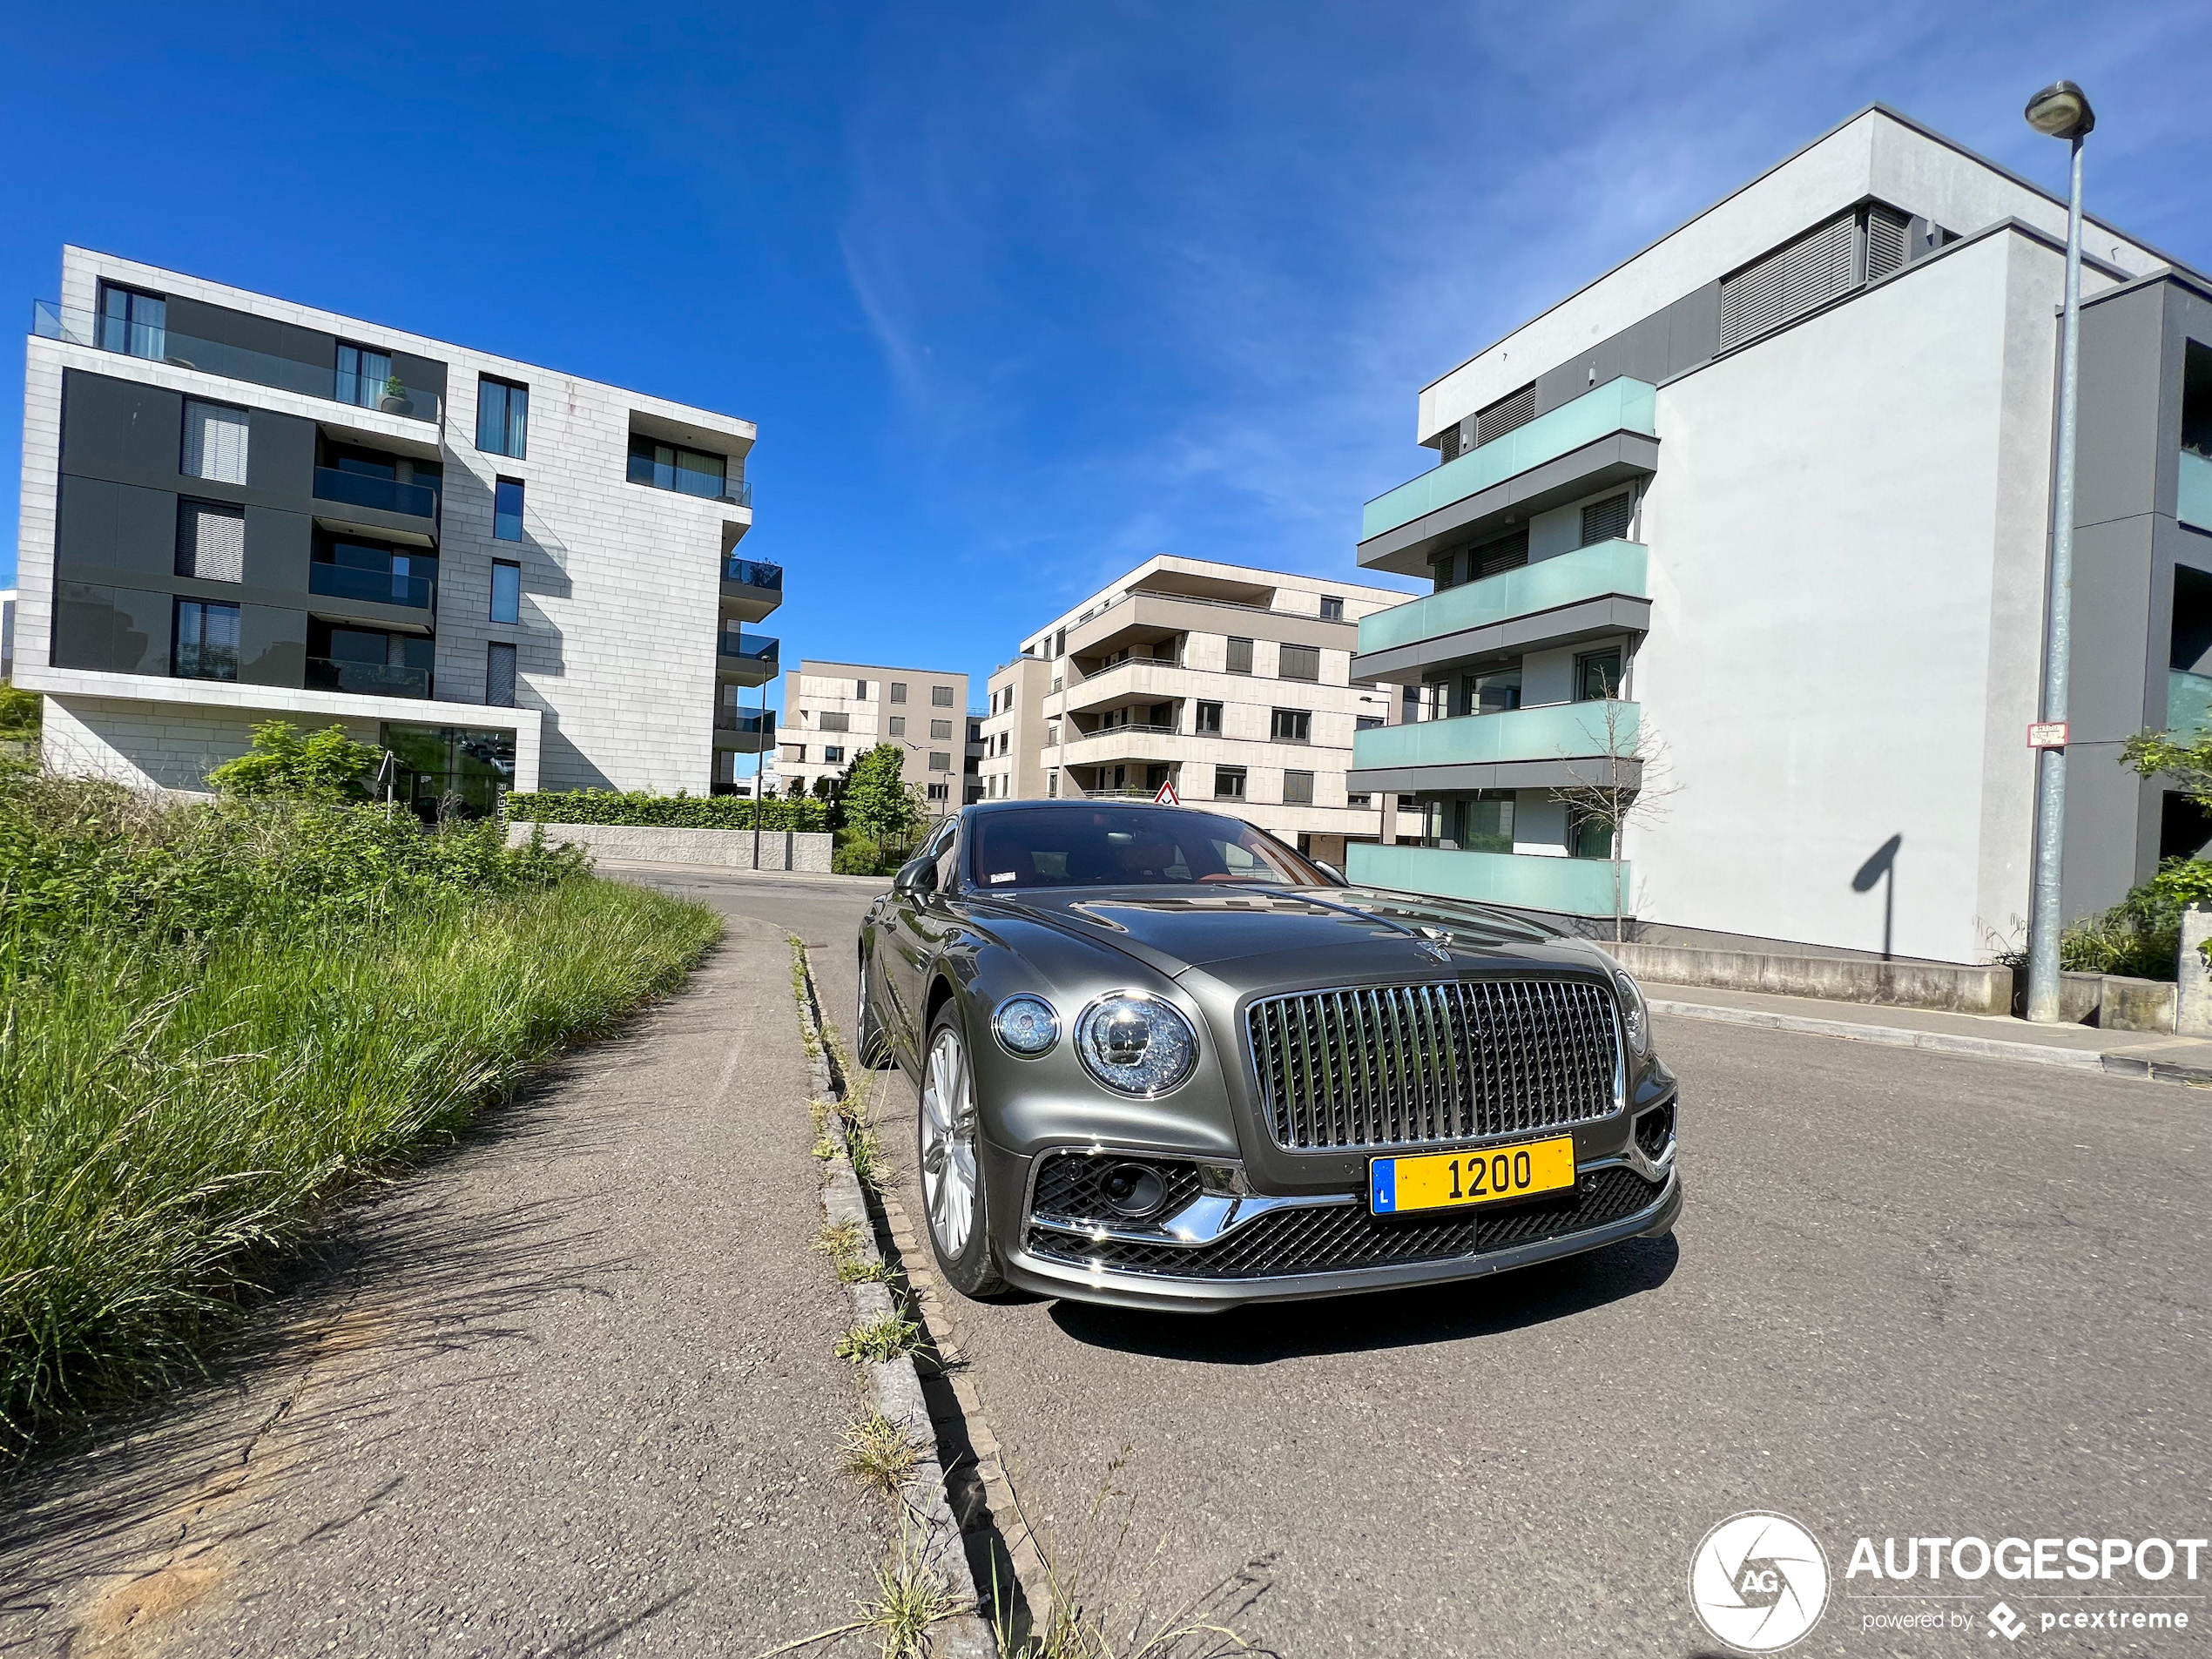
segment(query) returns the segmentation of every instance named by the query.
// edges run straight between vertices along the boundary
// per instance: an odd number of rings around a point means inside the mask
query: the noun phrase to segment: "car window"
[[[958,868],[957,820],[954,820],[935,845],[936,890],[941,893],[948,892],[953,887]]]
[[[1182,809],[1069,806],[979,813],[973,829],[974,882],[987,892],[1059,886],[1195,885],[1209,882],[1258,882],[1278,885],[1327,886],[1327,878],[1279,842],[1236,819]]]

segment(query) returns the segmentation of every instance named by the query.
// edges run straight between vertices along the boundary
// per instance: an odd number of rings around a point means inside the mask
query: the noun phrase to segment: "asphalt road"
[[[1858,1537],[2203,1537],[2212,1531],[2207,1325],[2209,1098],[2202,1091],[1662,1017],[1656,1035],[1683,1085],[1686,1210],[1674,1234],[1474,1285],[1188,1318],[1036,1300],[959,1307],[957,1336],[1015,1486],[1044,1532],[1071,1540],[1117,1454],[1139,1517],[1124,1563],[1163,1606],[1264,1555],[1265,1590],[1237,1626],[1288,1656],[1709,1652],[1685,1589],[1691,1554],[1710,1527],[1743,1509],[1776,1510],[1804,1523],[1827,1552],[1834,1599],[1798,1653],[1907,1654],[2010,1650],[1984,1621],[2000,1596],[2028,1617],[2036,1651],[2184,1653],[2212,1649],[2206,1579],[2109,1587],[2191,1599],[2127,1604],[2191,1614],[2188,1633],[2040,1632],[2040,1614],[2112,1605],[2071,1581],[1915,1583],[1956,1600],[1874,1601],[1907,1588],[1843,1575]],[[833,1015],[850,1022],[853,930],[870,895],[857,883],[664,874],[657,880],[808,938]],[[1958,1630],[1870,1631],[1868,1616],[1900,1610],[1962,1614]],[[894,1075],[883,1089],[894,1144],[911,1143],[912,1092]]]

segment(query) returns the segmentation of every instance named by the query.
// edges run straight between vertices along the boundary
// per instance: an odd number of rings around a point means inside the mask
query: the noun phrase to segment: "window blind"
[[[1633,517],[1635,502],[1633,494],[1624,493],[1582,507],[1581,514],[1581,545],[1586,547],[1606,541],[1625,537]]]
[[[488,644],[487,659],[486,702],[490,706],[510,707],[515,705],[516,692],[516,649],[513,644],[495,642]]]
[[[1853,255],[1858,215],[1851,212],[1819,226],[1721,280],[1720,300],[1721,344],[1729,347],[1770,330],[1850,290],[1854,285]]]
[[[243,582],[243,512],[241,509],[192,502],[180,502],[176,574],[211,581],[238,583]]]
[[[1474,418],[1473,443],[1467,447],[1480,447],[1534,419],[1534,386],[1533,382],[1478,412]]]
[[[1279,647],[1278,676],[1285,679],[1318,681],[1319,678],[1319,648],[1285,644]]]
[[[1496,575],[1527,564],[1528,558],[1528,530],[1524,525],[1501,536],[1477,546],[1470,555],[1470,568],[1473,578],[1477,579]]]
[[[1902,268],[1905,260],[1909,219],[1904,212],[1881,203],[1873,203],[1868,209],[1866,275],[1869,281]]]
[[[248,415],[245,409],[187,399],[184,409],[184,470],[188,475],[239,485],[247,482],[248,446]]]

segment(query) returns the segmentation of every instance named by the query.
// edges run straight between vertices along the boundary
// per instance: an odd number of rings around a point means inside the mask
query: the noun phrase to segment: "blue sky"
[[[1413,5],[451,7],[398,19],[319,6],[33,9],[11,21],[0,71],[0,151],[11,158],[0,265],[20,311],[56,292],[60,244],[76,241],[757,420],[753,554],[786,564],[785,652],[988,671],[1064,604],[1156,551],[1349,575],[1359,502],[1423,469],[1413,428],[1417,387],[1872,99],[1885,100],[2051,187],[2063,181],[2063,149],[2020,121],[2025,95],[2061,73],[2083,82],[2101,111],[2088,171],[2093,211],[2183,260],[2212,269],[2211,6],[1448,5]],[[7,353],[0,401],[19,440],[22,355]]]

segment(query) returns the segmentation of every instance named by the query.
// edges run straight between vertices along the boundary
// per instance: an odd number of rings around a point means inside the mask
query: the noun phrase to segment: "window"
[[[1283,802],[1286,805],[1312,805],[1313,801],[1313,786],[1315,775],[1312,772],[1286,770],[1284,774],[1283,789]]]
[[[1318,681],[1319,678],[1319,651],[1318,648],[1285,644],[1279,647],[1278,671],[1280,678],[1306,681]]]
[[[1355,732],[1362,732],[1379,728],[1386,725],[1384,717],[1370,715],[1359,715],[1355,718]]]
[[[941,802],[948,801],[949,794],[949,786],[946,783],[933,783],[927,786],[927,798],[932,802]]]
[[[1510,853],[1514,849],[1514,823],[1515,799],[1511,792],[1486,792],[1476,797],[1454,803],[1452,811],[1452,838],[1460,850]]]
[[[100,347],[108,351],[159,361],[165,357],[165,300],[158,296],[103,283],[100,296]]]
[[[243,486],[247,482],[249,416],[244,408],[186,399],[184,405],[184,449],[182,471],[190,476]]]
[[[948,685],[935,685],[931,688],[931,701],[934,707],[951,707],[954,704],[953,688]]]
[[[1250,674],[1253,671],[1253,641],[1248,637],[1229,637],[1227,643],[1227,672]]]
[[[652,438],[632,435],[630,444],[626,475],[631,482],[710,499],[725,498],[728,466],[725,457],[655,442]]]
[[[341,341],[336,347],[336,401],[365,408],[377,408],[394,374],[389,354]]]
[[[1366,809],[1372,806],[1372,795],[1366,793],[1347,794],[1346,802],[1347,807],[1352,809]]]
[[[176,575],[210,581],[237,583],[243,581],[244,515],[240,508],[185,500],[179,503],[178,536],[174,567]]]
[[[825,764],[838,764],[843,761],[845,754],[844,745],[825,745],[823,752],[823,759]]]
[[[1581,510],[1581,545],[1585,547],[1626,536],[1633,516],[1635,500],[1631,493],[1624,493],[1582,507]]]
[[[983,738],[980,723],[971,720],[968,725],[968,738],[970,743],[979,742]]]
[[[1608,860],[1612,856],[1613,834],[1610,825],[1585,809],[1569,809],[1567,852],[1570,857]]]
[[[1051,654],[1056,658],[1065,656],[1065,644],[1066,629],[1057,630],[1054,637]]]
[[[888,727],[889,736],[903,738],[906,734],[906,720],[904,716],[894,716],[889,718]]]
[[[1323,620],[1339,621],[1344,620],[1344,601],[1340,597],[1324,596],[1320,602],[1320,615]]]
[[[1218,734],[1222,732],[1223,705],[1220,702],[1198,701],[1195,707],[1194,731],[1200,734]]]
[[[1575,700],[1599,700],[1620,696],[1622,682],[1622,651],[1616,647],[1610,650],[1589,653],[1577,658],[1575,667]]]
[[[1470,579],[1480,579],[1525,566],[1528,561],[1528,531],[1526,525],[1474,548],[1469,556]]]
[[[1462,678],[1459,713],[1477,715],[1498,713],[1515,710],[1522,706],[1523,685],[1523,664],[1517,658],[1503,664]]]
[[[787,762],[797,764],[804,764],[806,760],[806,746],[802,744],[784,744],[782,747],[782,759]]]
[[[894,681],[889,683],[889,703],[895,705],[902,705],[907,703],[907,683]]]
[[[489,620],[496,623],[516,624],[519,622],[520,567],[518,563],[508,561],[495,561],[492,567],[490,595]]]
[[[931,719],[929,735],[932,740],[949,740],[953,735],[953,722],[948,719]]]
[[[1215,771],[1214,795],[1216,799],[1243,799],[1246,794],[1247,769],[1240,766],[1217,766]]]
[[[480,377],[475,446],[481,452],[525,459],[529,394],[527,387],[485,376]]]
[[[496,539],[516,542],[523,540],[524,485],[521,480],[501,477],[496,482],[494,503],[495,510],[493,533]]]
[[[1057,746],[1061,741],[1059,720],[1048,721],[1046,741],[1047,746]]]
[[[485,703],[493,706],[510,707],[516,705],[516,647],[511,643],[494,642],[488,644]]]
[[[175,603],[174,623],[173,673],[176,677],[233,681],[238,679],[241,610],[237,605],[179,599]]]
[[[1272,711],[1271,733],[1271,740],[1302,744],[1310,742],[1311,714],[1309,711],[1278,708]]]
[[[1058,772],[1055,770],[1048,774],[1047,784],[1047,799],[1056,799],[1059,793],[1058,787]]]
[[[927,769],[932,772],[948,772],[953,768],[949,752],[932,751],[927,755]]]
[[[865,679],[857,679],[855,683],[855,698],[860,700],[867,700],[869,697],[869,682]]]
[[[846,732],[850,730],[848,712],[823,711],[819,717],[819,729],[826,732]]]

